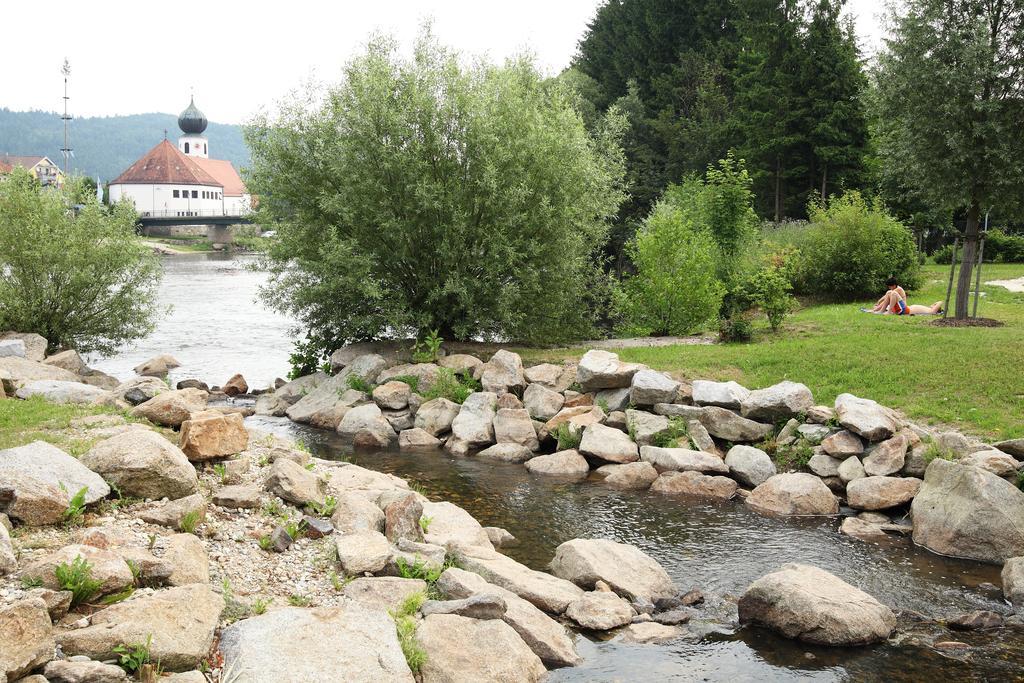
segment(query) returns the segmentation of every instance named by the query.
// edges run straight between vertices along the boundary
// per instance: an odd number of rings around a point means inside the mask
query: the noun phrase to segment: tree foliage
[[[37,333],[46,338],[51,349],[74,348],[81,352],[112,353],[119,345],[143,337],[153,329],[157,313],[156,297],[162,269],[156,256],[139,241],[135,234],[136,213],[130,205],[121,203],[108,210],[81,188],[81,179],[72,179],[63,191],[42,188],[25,170],[17,169],[0,182],[0,328]],[[71,198],[83,203],[77,214],[71,209]]]
[[[893,35],[879,61],[877,72],[881,156],[884,163],[902,175],[912,192],[937,208],[967,213],[963,264],[958,281],[955,312],[958,318],[967,317],[972,265],[976,259],[981,213],[991,208],[1008,213],[1024,209],[1024,137],[1019,133],[1024,116],[1024,5],[1020,0],[908,0],[892,21]]]
[[[310,342],[326,352],[344,342],[413,334],[436,328],[445,339],[489,338],[528,341],[561,339],[590,332],[604,286],[598,256],[622,197],[623,162],[617,140],[623,126],[615,110],[599,119],[591,136],[572,104],[574,93],[563,83],[544,80],[529,60],[520,58],[497,67],[480,61],[463,68],[457,56],[424,31],[411,58],[400,57],[394,40],[380,37],[346,67],[342,83],[283,103],[278,118],[257,120],[246,132],[254,156],[250,187],[261,196],[262,222],[278,224],[279,238],[268,253],[273,282],[264,294],[271,304],[298,317]]]

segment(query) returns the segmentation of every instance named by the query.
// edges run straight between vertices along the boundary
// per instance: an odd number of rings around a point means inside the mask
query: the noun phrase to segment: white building
[[[251,197],[239,175],[229,161],[209,158],[209,142],[204,133],[208,120],[195,106],[193,100],[177,119],[182,133],[177,148],[165,139],[153,148],[109,184],[110,202],[128,198],[142,216],[196,217],[211,216],[241,216],[251,211]]]

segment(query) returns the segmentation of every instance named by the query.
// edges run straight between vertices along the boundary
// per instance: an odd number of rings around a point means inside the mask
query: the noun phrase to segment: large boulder
[[[114,436],[95,445],[81,457],[82,464],[116,485],[123,495],[157,499],[165,497],[173,499],[189,495],[198,491],[198,477],[195,469],[183,452],[161,435],[147,430],[130,430]]]
[[[492,422],[496,442],[500,444],[505,443],[516,444],[527,448],[532,451],[536,451],[540,447],[533,421],[527,410],[523,408],[499,408]]]
[[[169,427],[177,428],[194,413],[203,411],[207,408],[208,394],[200,389],[188,388],[183,390],[166,391],[136,406],[132,411],[133,415],[143,417],[156,424]]]
[[[398,441],[400,451],[430,451],[440,449],[443,445],[442,441],[425,430],[418,428],[401,430]]]
[[[904,467],[906,454],[909,444],[909,440],[906,434],[900,433],[874,446],[862,460],[865,472],[870,477],[891,475],[897,473]]]
[[[181,365],[174,357],[168,354],[163,354],[152,358],[135,367],[134,372],[139,375],[154,377],[165,377],[171,369],[175,369]]]
[[[375,504],[363,496],[351,491],[337,492],[335,510],[331,518],[332,523],[335,529],[342,534],[359,531],[370,531],[381,532],[385,530],[386,520],[384,512]]]
[[[805,385],[789,381],[784,381],[767,388],[753,391],[741,402],[741,412],[742,416],[752,420],[772,423],[788,419],[805,412],[814,405],[813,397],[810,391]]]
[[[11,393],[19,387],[29,382],[45,380],[76,382],[82,380],[77,375],[61,368],[15,356],[0,357],[0,378]]]
[[[1024,493],[1003,479],[984,469],[935,458],[928,466],[923,483],[912,504],[913,538],[916,543],[940,554],[1000,564],[1009,558],[1024,555]]]
[[[1004,597],[1016,608],[1024,607],[1024,556],[1007,559],[1003,567],[1001,573],[1001,580]]]
[[[631,388],[629,394],[629,399],[635,406],[652,406],[659,403],[673,403],[681,383],[662,373],[648,369],[641,369],[634,374],[631,381]]]
[[[696,416],[712,436],[729,442],[759,442],[773,432],[773,425],[759,422],[743,417],[727,409],[714,406],[707,406],[700,409]]]
[[[256,401],[255,412],[260,415],[284,416],[287,409],[331,377],[323,372],[317,372],[310,375],[303,376],[286,383],[271,393],[260,396]]]
[[[866,476],[863,465],[859,457],[855,455],[851,455],[842,462],[837,469],[837,475],[844,485]]]
[[[508,392],[521,393],[526,385],[521,357],[516,353],[501,349],[486,363],[482,367],[480,379],[484,391],[499,394]]]
[[[481,458],[513,463],[522,463],[529,460],[534,457],[535,453],[528,447],[515,443],[504,442],[496,444],[488,447],[478,452],[476,457]]]
[[[736,482],[728,477],[707,475],[692,470],[682,472],[663,472],[649,489],[653,492],[670,495],[683,495],[720,500],[728,500],[735,496],[738,487]]]
[[[414,377],[419,393],[430,391],[442,376],[441,367],[432,363],[418,363],[395,365],[382,371],[377,378],[377,383],[384,383],[400,377]]]
[[[658,470],[651,464],[647,462],[633,462],[631,463],[606,465],[600,468],[599,472],[603,471],[605,485],[624,490],[647,490],[659,476]]]
[[[17,680],[31,671],[53,659],[55,644],[46,602],[42,599],[37,597],[17,601],[12,604],[0,607],[0,633],[2,637],[0,652],[0,680]]]
[[[96,660],[117,659],[115,648],[124,644],[149,642],[149,655],[167,671],[186,671],[196,668],[209,653],[224,605],[223,598],[207,585],[194,584],[160,591],[116,604],[92,615],[89,627],[57,633],[57,641],[66,655],[83,655]]]
[[[494,443],[494,430],[493,423],[496,413],[497,394],[489,392],[475,392],[466,398],[458,414],[452,422],[452,437],[447,445],[449,450],[458,455],[467,455],[470,451],[482,448]]]
[[[920,490],[922,483],[920,479],[908,477],[874,476],[868,476],[850,481],[846,486],[848,502],[851,507],[863,510],[881,510],[906,504],[912,500]]]
[[[555,432],[559,425],[566,424],[575,432],[579,431],[591,424],[602,422],[606,417],[605,413],[600,407],[591,405],[581,405],[579,406],[565,407],[546,423],[540,432],[539,436],[542,440]]]
[[[87,545],[71,544],[23,566],[19,574],[23,578],[41,581],[42,585],[51,590],[60,590],[64,589],[56,575],[57,568],[62,565],[71,565],[79,556],[91,566],[91,578],[99,582],[96,595],[103,595],[120,591],[133,584],[134,580],[131,570],[122,557],[114,552]]]
[[[348,379],[349,374],[334,376],[322,383],[284,411],[286,416],[293,421],[323,429],[336,430],[347,412],[366,399],[366,395],[360,390],[349,388]]]
[[[404,539],[419,542],[423,542],[423,534],[420,523],[423,512],[422,504],[414,492],[388,503],[384,509],[385,517],[385,535],[390,542],[397,543],[400,539]]]
[[[754,489],[746,500],[746,504],[756,511],[764,514],[784,516],[816,516],[837,514],[839,509],[838,500],[821,479],[810,473],[784,473],[774,475]]]
[[[483,365],[483,361],[473,355],[456,353],[443,356],[437,361],[439,366],[445,368],[452,370],[455,374],[471,377],[475,376],[475,372]]]
[[[411,388],[407,383],[395,380],[391,380],[374,388],[372,392],[372,398],[379,408],[391,410],[400,410],[404,409],[408,406],[412,396],[412,392]]]
[[[279,683],[283,681],[301,681],[305,683],[333,683],[337,681],[369,681],[384,683],[412,683],[414,679],[402,653],[393,621],[386,612],[350,601],[339,606],[308,609],[289,607],[271,610],[262,615],[237,622],[224,629],[220,641],[220,650],[224,658],[224,670],[233,672],[233,679],[239,683]]]
[[[385,611],[397,611],[403,602],[411,596],[427,592],[427,582],[421,579],[411,579],[389,576],[379,577],[359,577],[345,583],[342,589],[342,593],[345,597],[371,609]]]
[[[736,445],[729,450],[724,461],[728,468],[729,473],[738,481],[744,485],[754,488],[759,486],[777,474],[775,464],[764,451],[750,446]]]
[[[584,629],[599,631],[607,631],[630,623],[635,614],[630,604],[614,593],[608,592],[593,591],[586,593],[568,606],[565,613],[567,617]]]
[[[532,418],[546,422],[556,415],[562,408],[564,401],[563,395],[539,383],[528,385],[523,396],[524,406]]]
[[[615,463],[625,463],[634,462],[639,459],[638,446],[622,431],[597,423],[585,426],[579,448],[580,453],[605,461]]]
[[[69,349],[64,351],[56,353],[46,358],[43,362],[48,365],[62,368],[80,376],[88,373],[89,369],[85,362],[77,351],[73,349]]]
[[[577,479],[587,477],[590,468],[587,460],[575,450],[570,449],[547,455],[538,456],[530,459],[525,464],[526,469],[533,474],[537,474]]]
[[[828,572],[809,565],[790,563],[752,583],[738,601],[740,623],[754,623],[769,627],[786,637],[820,645],[843,646],[863,645],[884,640],[895,630],[896,621],[893,611],[869,595]]]
[[[100,388],[79,382],[75,382],[52,380],[37,380],[22,385],[15,393],[16,397],[24,400],[37,396],[51,403],[88,405],[109,397],[111,393]]]
[[[489,582],[507,589],[545,611],[554,614],[563,614],[568,605],[584,593],[581,589],[568,580],[547,573],[534,570],[494,550],[476,546],[459,548],[458,558],[462,567],[479,575]]]
[[[493,550],[489,537],[484,529],[475,518],[462,508],[450,502],[423,502],[423,515],[430,520],[425,533],[425,540],[429,543],[446,547],[453,546],[473,546]]]
[[[1018,438],[998,442],[992,445],[995,448],[1006,453],[1019,460],[1024,460],[1024,438]]]
[[[835,477],[839,477],[839,469],[843,462],[843,460],[829,455],[823,452],[816,452],[808,461],[807,466],[814,474],[822,478]]]
[[[272,465],[265,483],[266,490],[278,496],[284,500],[301,506],[314,502],[322,502],[325,496],[325,487],[322,479],[291,460],[284,458],[278,458]]]
[[[6,490],[11,493],[2,496],[14,499],[8,505],[8,513],[29,523],[50,523],[54,522],[31,522],[18,514],[17,509],[30,514],[29,500],[37,497],[30,491],[43,492],[52,489],[64,493],[64,507],[60,508],[61,514],[66,506],[66,498],[74,495],[83,488],[86,489],[85,504],[93,504],[110,494],[110,488],[100,475],[90,469],[79,460],[69,455],[57,447],[42,441],[36,441],[26,445],[0,451],[0,492]],[[21,494],[26,497],[18,504]]]
[[[378,531],[364,530],[335,535],[335,546],[339,564],[346,574],[358,576],[366,572],[375,573],[384,569],[392,554],[391,547],[386,537]]]
[[[732,410],[740,410],[743,401],[751,394],[749,390],[734,381],[718,382],[703,380],[694,380],[692,384],[692,401],[699,406],[716,406]]]
[[[385,418],[380,408],[374,402],[359,406],[353,407],[346,412],[337,427],[337,433],[358,447],[379,448],[387,447],[397,436],[389,421]]]
[[[642,599],[653,602],[658,599],[676,597],[678,591],[663,568],[652,558],[633,546],[605,539],[575,539],[563,543],[557,547],[551,566],[553,574],[588,590],[593,589],[598,580],[605,582],[617,593],[629,599]]]
[[[460,414],[461,406],[446,398],[436,398],[422,404],[415,415],[414,426],[425,431],[432,436],[437,437],[450,431],[454,420]]]
[[[112,393],[115,398],[123,401],[133,406],[137,406],[146,402],[160,394],[171,391],[170,387],[162,380],[158,378],[145,376],[137,376],[118,384],[112,389]]]
[[[847,393],[838,395],[835,402],[836,416],[841,426],[871,442],[881,441],[889,438],[899,430],[899,421],[894,411],[882,406],[873,400],[860,398]]]
[[[577,370],[577,381],[584,392],[588,392],[603,389],[626,387],[631,386],[632,377],[643,367],[637,364],[625,363],[620,361],[617,354],[601,350],[590,350],[581,357]]]
[[[182,451],[190,461],[202,461],[224,457],[242,452],[248,447],[249,436],[241,415],[237,413],[224,414],[217,411],[202,411],[193,415],[181,424],[179,443]]]
[[[643,446],[640,450],[640,457],[642,461],[653,465],[660,471],[693,471],[705,473],[728,474],[730,469],[726,462],[717,456],[701,451],[697,451],[685,448],[664,448],[652,446]]]
[[[24,342],[19,339],[0,339],[0,358],[5,357],[13,357],[26,358],[26,348]]]
[[[1001,477],[1016,477],[1020,465],[1013,457],[996,449],[986,449],[971,453],[961,458],[959,462],[964,465],[969,465],[985,469]]]
[[[27,333],[9,331],[0,333],[0,340],[16,340],[21,341],[25,352],[22,356],[26,359],[33,362],[42,362],[45,357],[48,344],[46,338],[36,333]]]
[[[423,683],[478,683],[485,681],[496,683],[531,683],[541,681],[546,673],[543,663],[511,626],[500,620],[479,620],[452,614],[432,614],[424,617],[415,636],[428,655],[419,673]]]

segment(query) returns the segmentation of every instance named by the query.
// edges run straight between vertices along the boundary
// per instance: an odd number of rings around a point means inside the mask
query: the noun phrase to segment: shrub
[[[440,368],[436,380],[429,390],[422,393],[425,402],[437,398],[445,398],[459,404],[463,403],[470,394],[481,390],[481,384],[470,377],[461,377],[449,368]]]
[[[92,578],[92,566],[85,558],[78,556],[70,563],[61,563],[55,567],[55,576],[61,589],[72,592],[71,606],[74,607],[89,600],[99,592],[102,581]]]
[[[1009,235],[999,229],[990,229],[985,237],[984,254],[984,263],[1024,263],[1024,236]],[[933,252],[932,257],[936,264],[950,264],[952,256],[952,245],[946,245]],[[962,250],[958,255],[958,260],[962,260]]]
[[[24,170],[15,169],[0,185],[0,328],[38,333],[46,338],[50,348],[71,347],[83,352],[110,353],[124,343],[140,338],[152,331],[158,311],[156,297],[161,271],[159,260],[135,235],[136,214],[132,206],[122,202],[109,209],[86,197],[79,211],[67,209],[80,181],[72,180],[63,191],[45,190]]]
[[[664,202],[655,207],[632,243],[627,246],[627,251],[636,269],[636,273],[623,281],[617,297],[617,306],[622,319],[619,332],[631,336],[664,335],[684,335],[697,331],[718,314],[725,291],[716,274],[718,260],[716,242],[708,231],[697,228],[685,211]]]
[[[789,293],[792,289],[792,284],[780,268],[769,265],[756,272],[748,282],[749,289],[751,298],[765,314],[773,331],[778,331],[784,319],[793,309],[795,305],[795,300]]]
[[[850,192],[841,197],[834,198],[826,205],[811,205],[810,212],[814,227],[801,253],[798,281],[798,291],[850,299],[876,296],[885,290],[885,279],[895,276],[906,289],[916,289],[920,283],[920,271],[913,237],[910,231],[884,210],[879,203],[866,201],[858,192]]]
[[[560,451],[574,449],[578,448],[582,439],[582,429],[574,428],[566,422],[557,425],[550,435],[557,441],[557,450]]]
[[[725,317],[720,319],[719,326],[719,340],[726,343],[736,343],[749,342],[753,336],[753,325],[749,318],[741,314],[730,317]]]

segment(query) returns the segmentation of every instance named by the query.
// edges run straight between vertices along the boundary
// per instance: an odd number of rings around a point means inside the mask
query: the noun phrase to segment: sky
[[[430,20],[439,39],[468,56],[484,55],[496,61],[524,51],[533,52],[540,68],[553,76],[567,66],[600,0],[411,0],[208,0],[204,2],[156,3],[146,0],[106,0],[102,2],[54,0],[47,2],[3,2],[5,64],[0,71],[0,106],[18,111],[32,109],[58,111],[63,107],[60,68],[65,56],[71,61],[70,112],[73,116],[99,116],[155,112],[177,113],[186,107],[191,93],[210,121],[241,124],[309,79],[337,82],[343,63],[363,49],[369,36],[375,32],[391,33],[408,47],[424,21]],[[880,42],[879,14],[884,0],[849,0],[846,11],[854,16],[861,47],[871,52]]]

